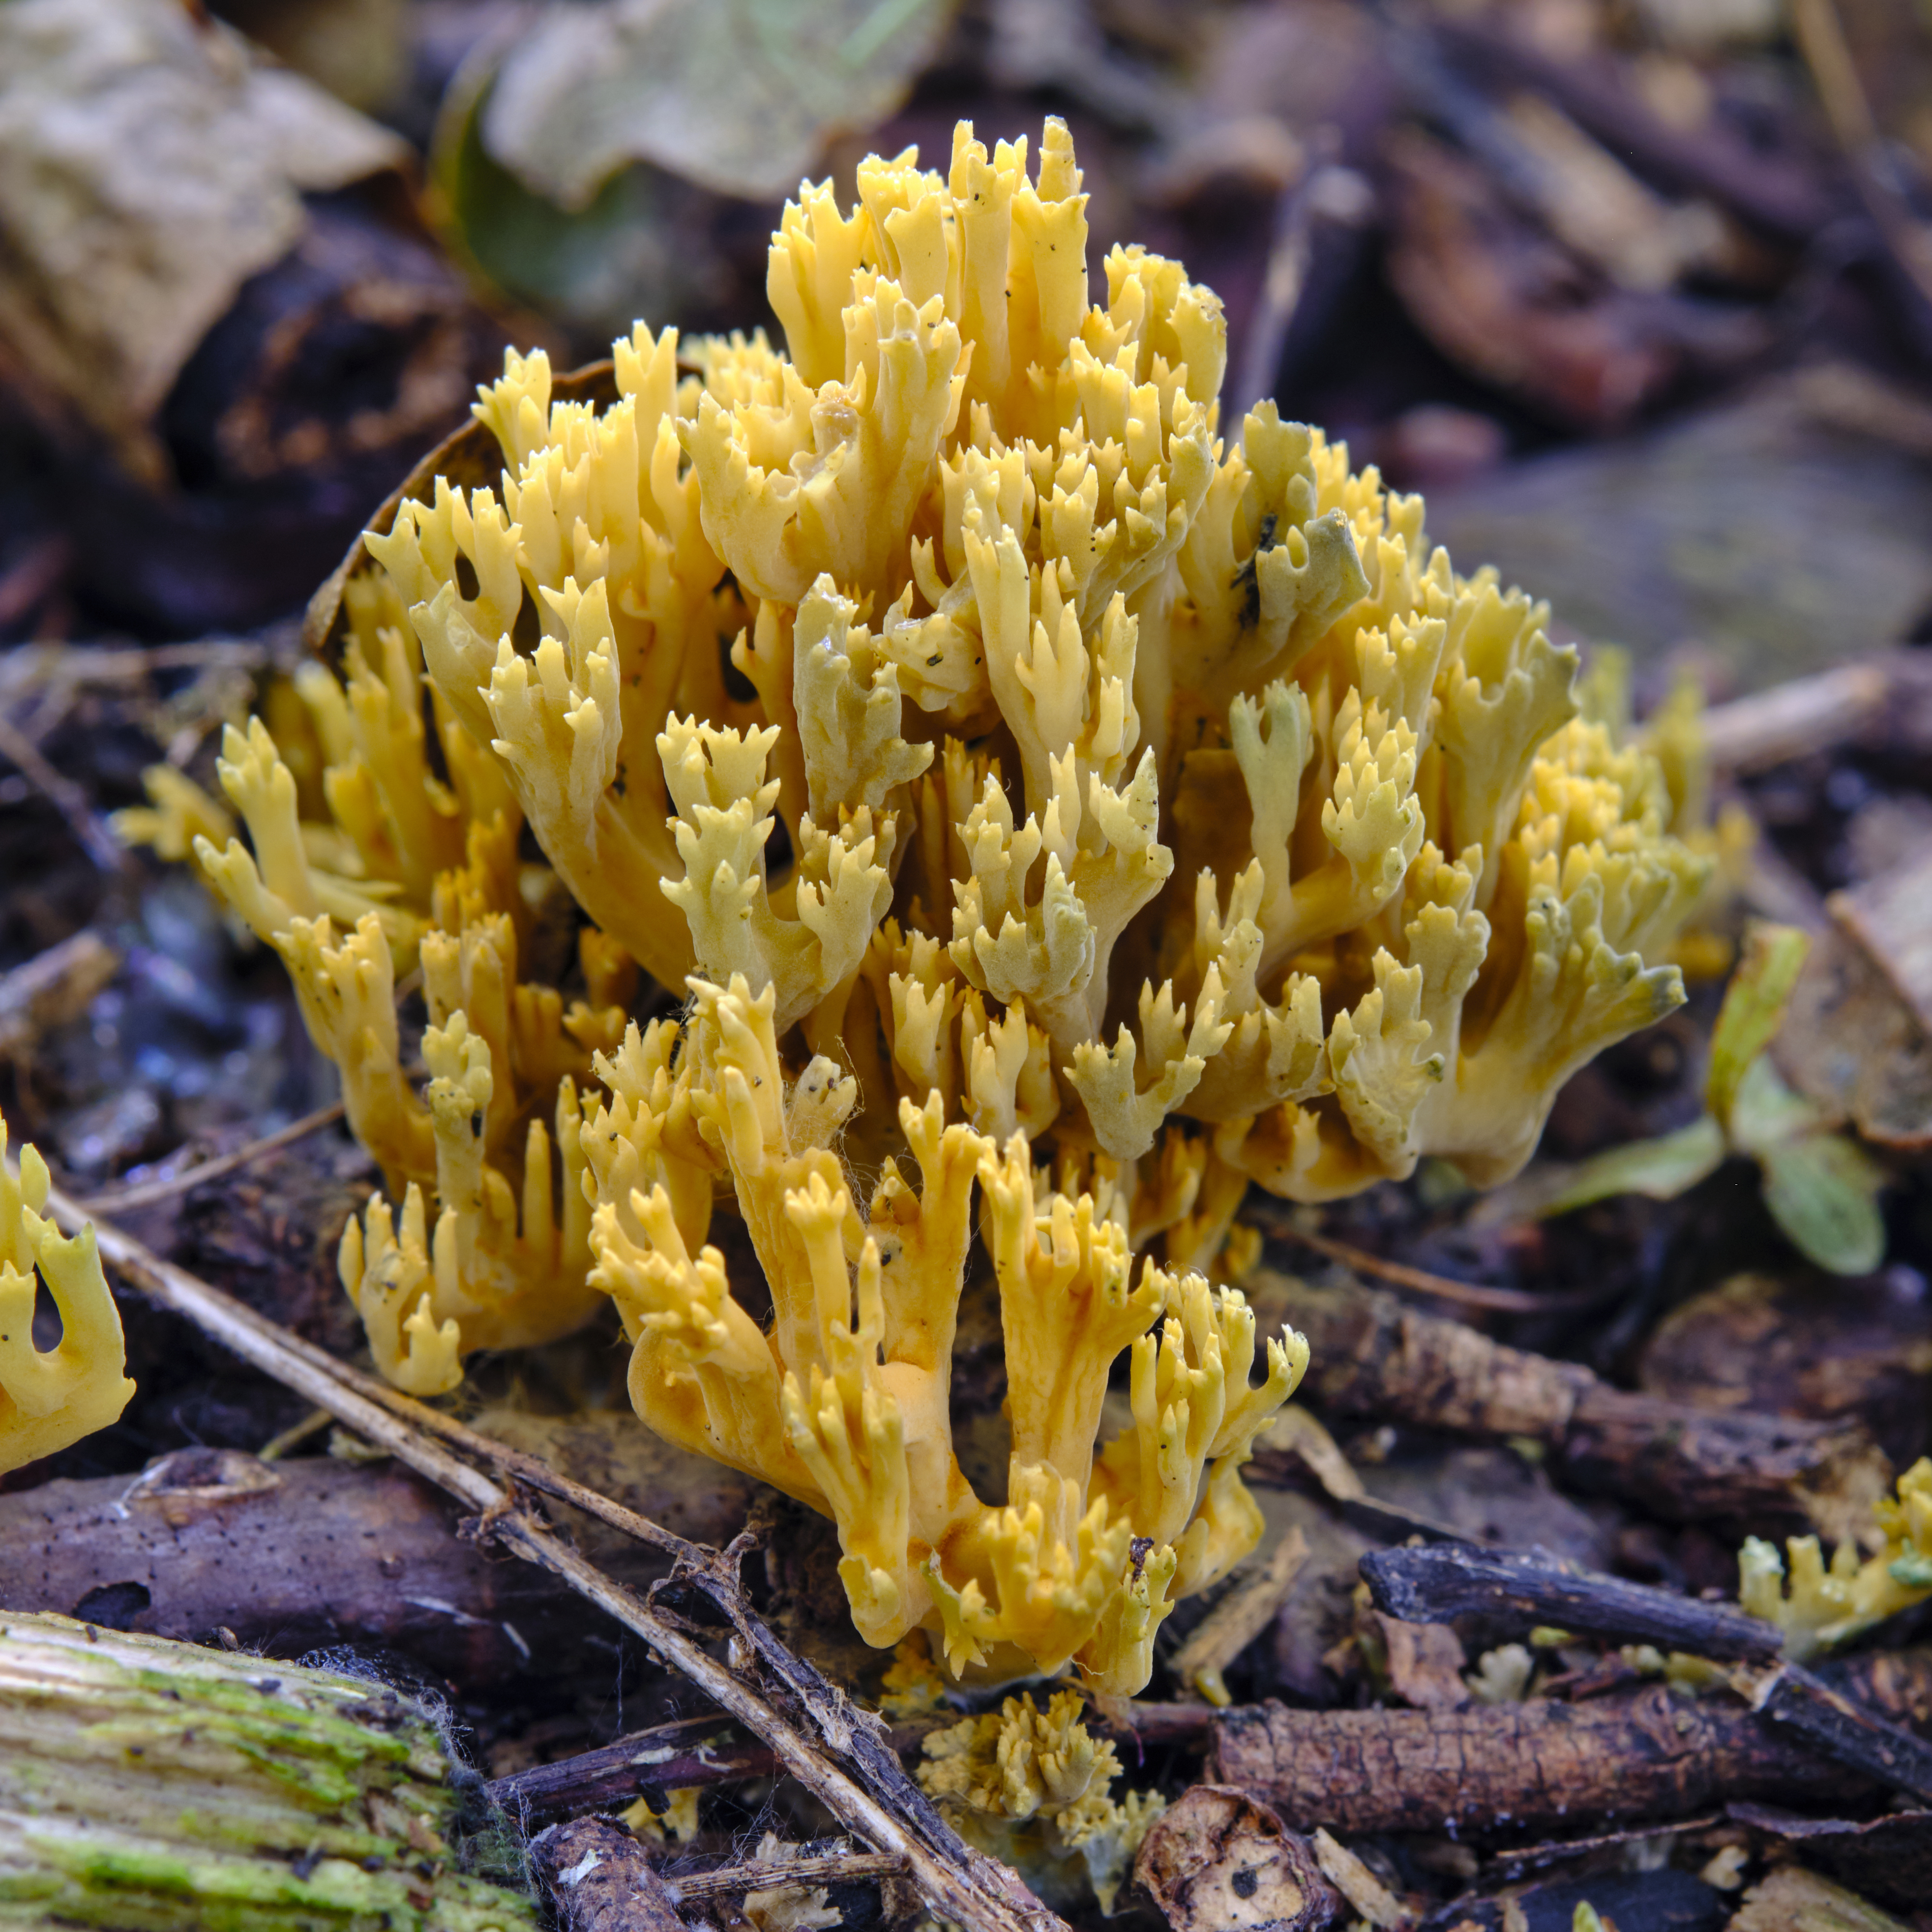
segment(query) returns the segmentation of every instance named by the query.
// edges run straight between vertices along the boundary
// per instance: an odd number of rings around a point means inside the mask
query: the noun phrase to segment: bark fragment
[[[1343,1900],[1324,1875],[1312,1846],[1285,1828],[1279,1816],[1240,1791],[1206,1784],[1192,1787],[1153,1825],[1136,1857],[1135,1876],[1157,1902],[1174,1932],[1312,1932],[1330,1924]]]

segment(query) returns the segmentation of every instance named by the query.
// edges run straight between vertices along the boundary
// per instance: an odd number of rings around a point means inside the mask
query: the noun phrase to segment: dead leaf
[[[1467,1662],[1460,1640],[1449,1625],[1411,1624],[1375,1610],[1367,1613],[1385,1648],[1384,1670],[1392,1690],[1406,1703],[1418,1708],[1457,1709],[1469,1704],[1472,1696],[1461,1675]]]
[[[1829,898],[1826,905],[1834,919],[1862,944],[1922,1024],[1932,1029],[1932,854],[1922,854],[1913,862]]]
[[[1841,932],[1829,930],[1818,935],[1792,995],[1786,1024],[1772,1052],[1784,1072],[1802,1094],[1838,1115],[1849,1115],[1865,1138],[1908,1151],[1932,1145],[1932,1034],[1920,1024],[1864,950]]]
[[[249,278],[287,253],[304,226],[302,193],[332,190],[400,163],[408,152],[400,139],[343,106],[301,76],[265,64],[230,29],[172,0],[15,0],[0,8],[0,342],[28,379],[112,440],[136,471],[152,481],[165,475],[165,458],[148,425],[189,356]]]
[[[950,0],[825,0],[812,7],[775,8],[748,0],[611,0],[611,4],[556,6],[506,56],[482,114],[482,136],[490,152],[532,190],[568,211],[586,207],[601,184],[629,161],[645,160],[720,193],[762,200],[790,191],[837,133],[868,128],[896,107],[927,59],[951,10]]]

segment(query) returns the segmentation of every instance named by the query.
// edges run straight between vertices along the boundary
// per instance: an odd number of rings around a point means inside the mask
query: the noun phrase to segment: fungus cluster
[[[635,333],[614,346],[613,402],[554,401],[545,358],[513,356],[476,409],[502,450],[499,482],[405,502],[347,585],[340,674],[311,664],[282,716],[229,734],[220,778],[254,848],[221,837],[220,806],[164,790],[142,830],[186,848],[292,974],[312,1034],[341,1069],[350,1120],[389,1183],[343,1238],[340,1265],[383,1372],[418,1393],[452,1387],[468,1351],[544,1340],[614,1300],[631,1341],[634,1406],[664,1436],[771,1482],[836,1520],[854,1620],[874,1644],[930,1629],[953,1670],[1081,1668],[1106,1690],[1139,1689],[1160,1618],[1254,1546],[1262,1523],[1238,1470],[1306,1360],[1292,1332],[1258,1348],[1233,1218],[1247,1186],[1321,1202],[1444,1156],[1481,1184],[1520,1168],[1568,1074],[1683,997],[1666,946],[1708,870],[1670,830],[1673,800],[1657,760],[1576,715],[1574,653],[1549,642],[1544,608],[1426,544],[1423,508],[1267,404],[1224,425],[1221,308],[1170,260],[1116,248],[1092,299],[1084,198],[1066,128],[1049,122],[1034,176],[1022,141],[988,151],[962,124],[946,173],[869,159],[850,211],[808,184],[772,240],[768,290],[786,343]],[[953,1455],[950,1366],[962,1288],[997,1285],[1012,1448],[1004,1497],[978,1496]],[[420,1098],[402,1054],[397,982],[418,968],[428,1019]],[[718,1214],[741,1216],[763,1283],[707,1242]],[[1098,1441],[1110,1370],[1127,1354],[1130,1419]],[[640,967],[682,1007],[632,1024]]]
[[[1000,1709],[970,1718],[926,1736],[918,1780],[967,1840],[1018,1870],[1036,1893],[1046,1900],[1076,1900],[1089,1887],[1110,1916],[1140,1844],[1166,1804],[1159,1793],[1128,1790],[1116,1798],[1114,1790],[1122,1769],[1113,1743],[1093,1737],[1081,1720],[1084,1706],[1077,1694],[1064,1690],[1051,1696],[1043,1711],[1030,1696],[1006,1698]]]

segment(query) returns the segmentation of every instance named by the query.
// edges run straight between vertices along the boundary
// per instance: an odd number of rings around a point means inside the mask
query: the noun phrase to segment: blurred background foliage
[[[942,165],[956,118],[1002,138],[1068,116],[1088,174],[1096,255],[1127,238],[1182,256],[1227,302],[1234,408],[1270,393],[1430,498],[1436,534],[1553,598],[1560,626],[1631,643],[1643,682],[1690,653],[1718,692],[1764,684],[1857,644],[1895,642],[1932,622],[1932,396],[1924,381],[1932,343],[1932,11],[1922,0],[10,0],[0,34],[0,636],[116,626],[152,638],[256,624],[292,612],[417,454],[454,424],[506,344],[544,345],[564,366],[595,358],[637,316],[694,331],[765,325],[764,242],[780,203],[802,175],[849,183],[860,156],[915,142]]]

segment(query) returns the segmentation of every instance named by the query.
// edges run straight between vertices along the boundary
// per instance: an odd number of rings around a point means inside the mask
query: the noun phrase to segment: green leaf
[[[1658,1200],[1672,1199],[1716,1170],[1728,1152],[1724,1136],[1716,1120],[1707,1114],[1685,1127],[1666,1136],[1616,1147],[1575,1166],[1556,1193],[1543,1202],[1538,1211],[1544,1216],[1564,1213],[1616,1195],[1634,1192]]]
[[[1768,1055],[1761,1054],[1747,1066],[1733,1100],[1729,1125],[1729,1138],[1733,1148],[1762,1160],[1769,1148],[1807,1134],[1826,1130],[1836,1123],[1810,1102],[1793,1091],[1784,1081]]]
[[[1886,1232],[1876,1200],[1887,1178],[1884,1171],[1852,1141],[1840,1134],[1820,1132],[1775,1143],[1762,1152],[1764,1202],[1785,1234],[1814,1264],[1836,1273],[1852,1276],[1871,1272],[1883,1260]]]
[[[1796,928],[1754,922],[1746,929],[1743,955],[1727,990],[1713,1035],[1706,1096],[1709,1111],[1728,1130],[1738,1089],[1747,1071],[1774,1039],[1810,946],[1809,937]]]

